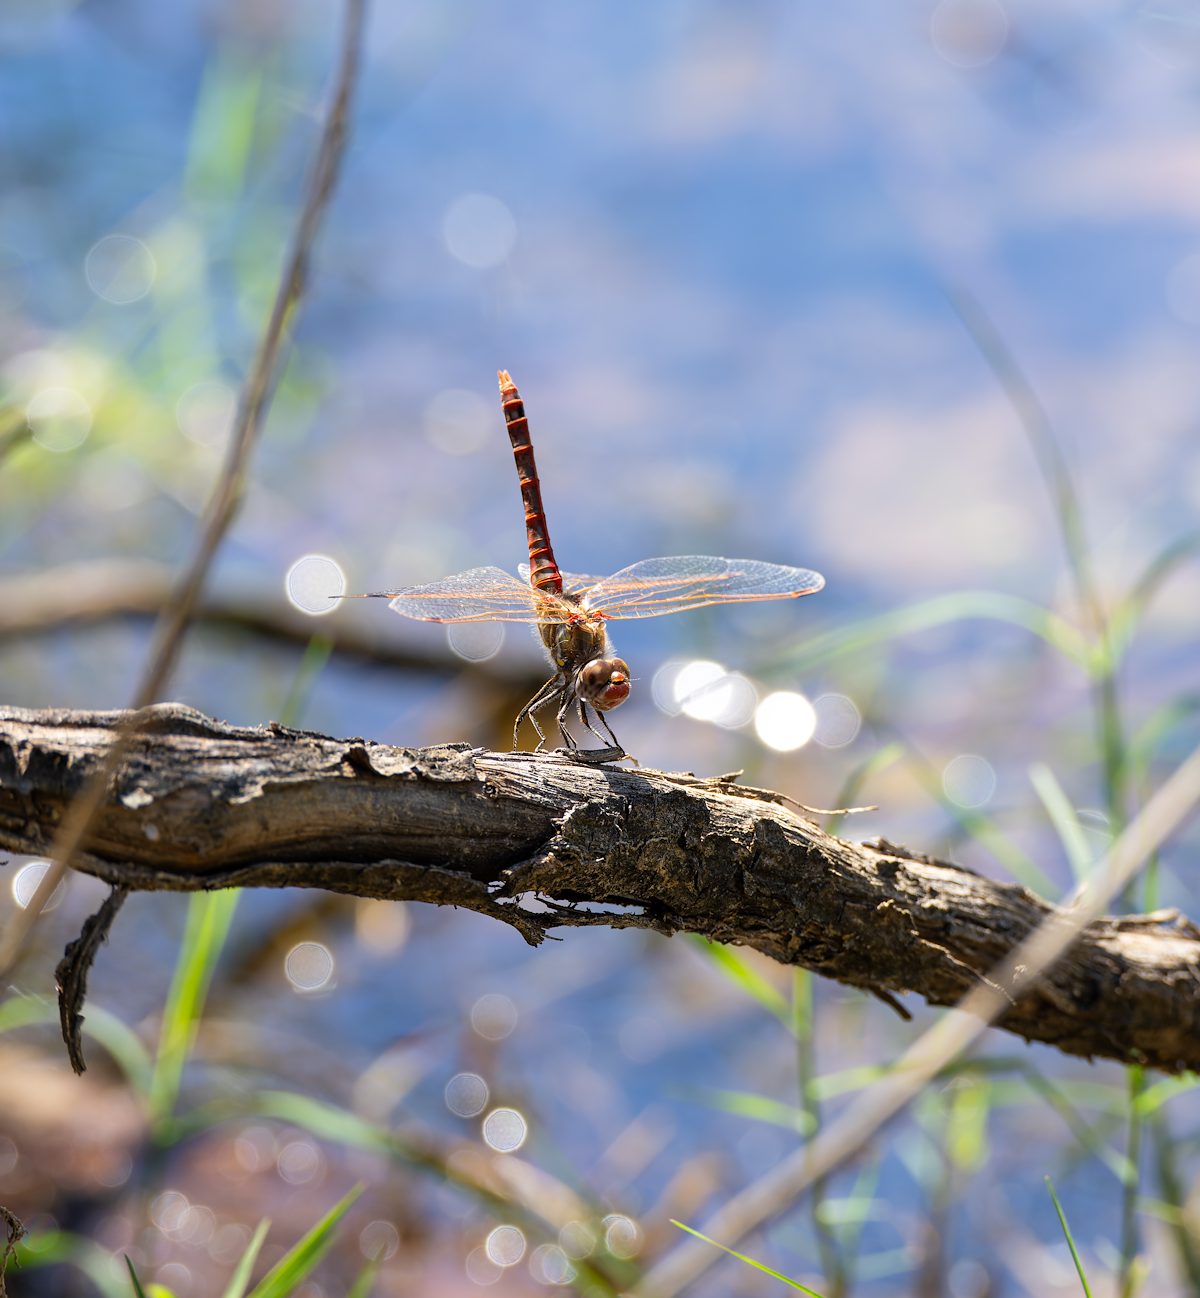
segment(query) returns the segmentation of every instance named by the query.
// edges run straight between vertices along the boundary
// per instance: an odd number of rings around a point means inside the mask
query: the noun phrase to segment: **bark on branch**
[[[1055,908],[1028,891],[882,842],[869,847],[831,837],[767,792],[686,775],[585,766],[551,755],[493,753],[456,746],[404,749],[271,726],[238,728],[172,703],[159,706],[131,746],[77,865],[123,890],[194,890],[236,886],[314,886],[354,895],[460,905],[502,919],[536,944],[553,928],[584,924],[695,932],[720,942],[742,944],[889,999],[913,991],[937,1006],[954,1004]],[[1069,1053],[1143,1063],[1169,1071],[1200,1068],[1200,930],[1173,912],[1095,922],[1042,982],[1016,999],[999,1026]],[[29,855],[47,852],[67,804],[97,766],[124,714],[0,708],[0,848]]]

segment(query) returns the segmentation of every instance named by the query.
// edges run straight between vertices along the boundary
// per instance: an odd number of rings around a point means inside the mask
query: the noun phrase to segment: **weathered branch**
[[[692,932],[746,946],[884,996],[911,991],[935,1005],[955,1004],[1054,908],[1026,890],[886,844],[866,846],[833,838],[764,792],[683,775],[580,765],[556,756],[473,751],[461,745],[409,750],[281,728],[231,727],[181,705],[161,705],[134,740],[78,862],[79,868],[124,888],[190,890],[234,886],[312,886],[357,895],[461,905],[507,921],[534,944],[556,927],[589,924]],[[1141,1062],[1170,1071],[1200,1068],[1200,930],[1171,912],[1094,922],[1044,981],[1022,993],[999,1022],[1003,1028],[1070,1053]],[[33,855],[47,851],[66,805],[96,767],[124,714],[0,709],[0,848]]]

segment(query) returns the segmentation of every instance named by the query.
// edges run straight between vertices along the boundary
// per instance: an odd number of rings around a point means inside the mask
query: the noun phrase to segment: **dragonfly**
[[[514,455],[525,513],[529,563],[519,567],[520,577],[494,566],[477,567],[431,583],[363,596],[388,599],[393,611],[415,620],[447,623],[495,621],[532,624],[555,671],[519,712],[514,725],[514,751],[522,724],[529,719],[539,739],[535,751],[543,751],[547,739],[536,714],[557,704],[556,725],[566,747],[557,751],[581,761],[597,763],[621,760],[627,756],[605,717],[629,697],[632,683],[628,663],[613,652],[606,625],[611,621],[668,615],[715,604],[794,598],[820,591],[825,579],[813,570],[760,561],[695,555],[644,559],[603,578],[561,571],[551,545],[525,406],[508,371],[498,371],[502,410]],[[583,750],[566,725],[573,707],[582,726],[605,746]],[[594,728],[590,714],[600,723],[607,735]]]

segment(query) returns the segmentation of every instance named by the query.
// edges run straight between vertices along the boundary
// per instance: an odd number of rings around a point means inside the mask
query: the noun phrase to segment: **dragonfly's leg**
[[[596,712],[597,717],[615,746],[621,747],[620,744],[602,712]]]
[[[605,737],[598,732],[589,722],[585,705],[582,699],[578,700],[578,712],[579,720],[587,730],[603,743],[606,743]],[[601,715],[597,712],[597,716]]]
[[[520,726],[527,717],[538,735],[538,743],[534,751],[541,751],[545,744],[545,735],[534,716],[536,711],[551,701],[555,693],[560,678],[557,673],[540,688],[519,713],[514,724],[514,752],[518,747],[518,737]]]
[[[577,742],[566,726],[566,717],[574,697],[572,692],[568,689],[564,689],[562,697],[562,703],[557,715],[556,719],[560,734],[567,749],[573,751],[578,748]]]
[[[597,711],[596,715],[604,726],[614,743],[599,749],[578,749],[572,754],[577,760],[593,764],[599,764],[626,759],[627,755],[606,723],[601,713]],[[579,718],[588,731],[604,743],[604,738],[588,721],[586,708],[582,700],[577,700]]]

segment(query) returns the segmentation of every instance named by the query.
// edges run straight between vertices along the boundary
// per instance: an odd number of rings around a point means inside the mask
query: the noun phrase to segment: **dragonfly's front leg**
[[[534,715],[536,711],[552,701],[560,681],[560,676],[557,672],[540,688],[519,713],[514,724],[513,751],[517,751],[519,730],[523,721],[528,718],[538,736],[538,742],[534,751],[539,752],[545,747],[546,738]]]

